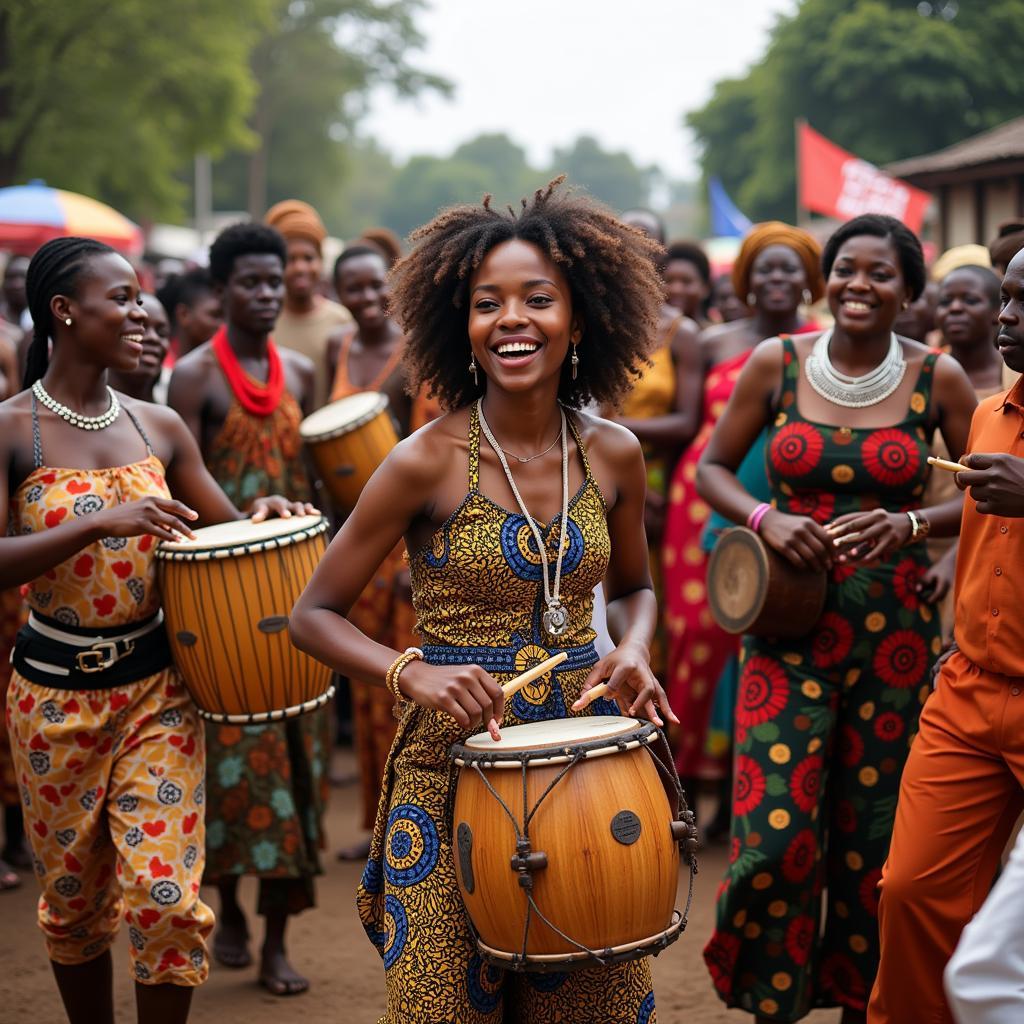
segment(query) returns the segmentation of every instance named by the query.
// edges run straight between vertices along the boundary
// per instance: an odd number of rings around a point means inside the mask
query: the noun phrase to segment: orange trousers
[[[985,671],[957,651],[943,666],[935,692],[928,698],[902,778],[893,836],[880,887],[879,917],[881,961],[868,1009],[868,1024],[953,1024],[954,1020],[943,991],[943,972],[963,929],[984,902],[995,877],[1003,850],[1024,804],[1024,677],[1008,677]]]

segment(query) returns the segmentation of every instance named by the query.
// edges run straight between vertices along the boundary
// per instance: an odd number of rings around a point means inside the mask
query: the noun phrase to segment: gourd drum
[[[707,590],[710,608],[717,623],[729,633],[778,638],[799,638],[809,633],[821,616],[826,598],[827,574],[821,571],[800,569],[765,544],[756,533],[745,527],[735,527],[722,532],[708,561]]]
[[[399,440],[388,410],[388,398],[382,393],[362,392],[331,403],[305,418],[300,425],[300,435],[308,447],[320,477],[332,498],[345,513],[354,509],[362,490],[374,472]]]
[[[293,647],[287,632],[288,616],[326,548],[327,521],[319,515],[269,519],[255,525],[251,520],[225,523],[195,531],[197,539],[161,543],[156,553],[169,639],[175,661],[202,716],[213,721],[247,724],[292,717],[324,705],[333,693],[329,668]]]
[[[675,908],[681,841],[686,841],[686,858],[691,861],[696,837],[664,740],[653,725],[616,715],[561,719],[505,728],[498,743],[485,732],[454,746],[451,755],[458,772],[452,811],[452,838],[457,881],[483,958],[506,968],[528,970],[565,970],[642,957],[659,951],[677,938],[686,922]]]

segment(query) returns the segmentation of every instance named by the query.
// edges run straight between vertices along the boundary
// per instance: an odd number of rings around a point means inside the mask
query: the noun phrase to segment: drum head
[[[238,555],[260,550],[269,546],[283,547],[327,530],[326,519],[320,515],[307,515],[288,518],[272,518],[255,524],[250,519],[227,522],[196,530],[196,539],[177,542],[162,541],[157,550],[157,557],[168,559],[184,559],[215,555],[219,557]]]
[[[304,419],[300,425],[300,436],[307,441],[334,437],[355,429],[373,418],[388,406],[387,396],[378,392],[361,392],[328,404]]]
[[[764,606],[768,584],[768,559],[762,541],[752,530],[741,527],[724,531],[716,544],[709,562],[707,578],[707,592],[711,609],[718,624],[731,633],[743,633],[759,616]]]
[[[585,716],[532,723],[524,725],[501,728],[501,741],[495,742],[487,732],[467,738],[464,745],[468,751],[496,753],[505,751],[534,750],[572,746],[597,742],[637,731],[644,725],[635,719],[619,716]]]

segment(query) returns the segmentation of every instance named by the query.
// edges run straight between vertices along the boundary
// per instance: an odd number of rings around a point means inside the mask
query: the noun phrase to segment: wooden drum
[[[305,418],[300,425],[300,435],[309,448],[319,475],[335,503],[346,513],[353,509],[365,484],[399,439],[388,410],[388,399],[383,393],[363,392],[333,402]]]
[[[289,614],[326,549],[326,519],[312,515],[285,519],[274,518],[255,525],[251,520],[225,523],[195,531],[197,539],[161,543],[156,552],[168,633],[174,659],[202,716],[212,721],[247,724],[277,720],[311,711],[325,704],[333,694],[329,668],[292,646],[287,630]]]
[[[823,611],[827,588],[827,573],[820,571],[799,569],[764,543],[756,533],[745,527],[735,527],[721,533],[710,557],[707,578],[707,594],[712,614],[719,625],[729,633],[787,639],[803,637],[815,626]]]
[[[485,732],[451,748],[458,774],[453,804],[452,837],[457,880],[483,959],[506,968],[531,971],[566,970],[643,957],[659,951],[680,936],[686,917],[675,909],[681,843],[691,868],[690,895],[697,833],[682,796],[665,740],[652,724],[616,716],[561,719],[505,728],[497,744]]]

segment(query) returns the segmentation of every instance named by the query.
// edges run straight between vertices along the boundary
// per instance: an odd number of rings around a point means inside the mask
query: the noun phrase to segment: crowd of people
[[[330,709],[258,725],[201,722],[171,662],[156,579],[154,545],[227,520],[328,513],[336,535],[290,619],[292,640],[343,679],[360,772],[362,842],[336,855],[367,862],[357,896],[360,918],[385,962],[388,1024],[654,1021],[651,970],[643,958],[556,975],[506,974],[481,960],[459,896],[447,827],[451,745],[482,729],[581,715],[637,715],[665,727],[685,793],[712,809],[698,820],[705,843],[728,842],[728,864],[704,958],[718,996],[762,1021],[798,1021],[816,1007],[841,1007],[843,1023],[1009,1022],[1022,1008],[1024,948],[1012,902],[1024,885],[1019,848],[986,903],[1024,800],[1016,719],[1024,672],[1014,564],[1024,507],[1024,224],[1010,223],[990,247],[960,246],[927,266],[919,239],[894,218],[866,214],[837,227],[822,245],[809,231],[775,221],[754,226],[729,269],[713,268],[699,243],[671,240],[651,210],[613,211],[554,182],[506,213],[484,203],[447,209],[402,244],[382,228],[350,242],[327,274],[321,217],[294,199],[217,235],[207,262],[161,279],[91,239],[61,238],[5,263],[0,326],[0,518],[0,662],[7,713],[0,734],[0,794],[5,812],[0,891],[32,869],[42,890],[38,918],[69,1021],[112,1021],[110,945],[124,920],[141,1021],[183,1021],[209,966],[250,967],[273,995],[298,995],[310,986],[287,952],[288,921],[316,904],[331,753],[340,717]],[[731,634],[716,621],[708,588],[708,560],[723,531],[742,523],[792,566],[827,579],[822,615],[798,638]],[[384,393],[400,440],[348,513],[336,509],[302,450],[301,420],[327,403],[365,392]],[[501,694],[524,652],[569,652],[528,699]],[[256,876],[264,926],[258,958],[237,888]],[[100,682],[75,651],[97,636],[115,652]],[[961,473],[930,469],[929,456],[962,463]],[[586,707],[585,693],[605,681],[610,693]],[[217,893],[212,910],[199,895],[201,880]]]

